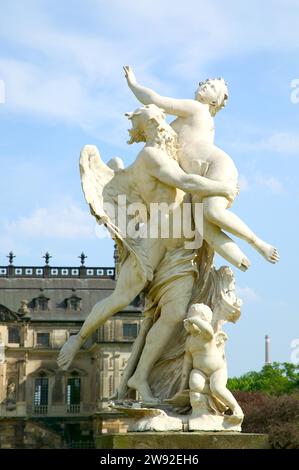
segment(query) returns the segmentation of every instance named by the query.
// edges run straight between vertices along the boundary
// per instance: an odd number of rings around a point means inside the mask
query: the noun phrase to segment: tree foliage
[[[287,394],[299,391],[299,365],[285,362],[286,363],[282,363],[275,362],[264,366],[260,372],[252,371],[245,374],[238,378],[234,377],[228,380],[228,388],[233,391],[256,392],[262,392],[271,395],[278,395]]]

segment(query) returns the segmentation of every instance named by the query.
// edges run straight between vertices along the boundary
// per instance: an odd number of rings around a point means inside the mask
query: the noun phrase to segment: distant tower
[[[265,337],[265,365],[270,364],[270,338],[267,334]]]

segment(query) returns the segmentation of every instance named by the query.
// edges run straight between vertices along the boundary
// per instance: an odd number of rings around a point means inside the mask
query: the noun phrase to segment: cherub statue
[[[234,163],[230,156],[214,144],[214,116],[226,104],[228,97],[227,85],[222,78],[210,79],[200,83],[195,95],[195,99],[177,99],[161,96],[152,90],[138,84],[132,69],[128,66],[124,66],[125,75],[130,88],[138,100],[145,105],[153,103],[163,109],[168,114],[178,116],[171,124],[178,136],[178,142],[180,146],[179,161],[182,168],[188,173],[194,173],[215,180],[237,183],[238,177],[238,172]],[[227,210],[231,204],[226,197],[220,196],[205,197],[202,201],[204,206],[204,238],[214,250],[228,261],[243,271],[247,270],[251,263],[238,246],[223,230],[227,231],[250,244],[268,261],[274,264],[279,260],[279,254],[275,248],[258,237],[237,215]],[[198,195],[192,200],[199,201]]]
[[[180,393],[189,386],[190,392],[190,400],[194,416],[197,406],[201,409],[201,394],[210,394],[232,411],[232,415],[226,417],[231,423],[238,424],[242,422],[244,416],[242,411],[236,400],[230,391],[226,388],[227,376],[227,369],[224,351],[224,344],[227,339],[227,335],[222,331],[215,333],[211,325],[213,315],[211,310],[206,304],[193,304],[189,309],[187,318],[184,321],[184,326],[189,334],[186,341]]]

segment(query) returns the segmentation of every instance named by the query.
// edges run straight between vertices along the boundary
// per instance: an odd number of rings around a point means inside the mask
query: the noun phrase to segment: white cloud
[[[259,175],[256,177],[256,181],[259,186],[264,187],[275,193],[276,193],[280,194],[285,192],[285,189],[281,181],[277,178],[273,176],[265,176]]]
[[[286,132],[284,132],[274,134],[265,140],[260,143],[260,148],[272,151],[278,153],[292,155],[290,154],[299,155],[299,135]]]
[[[61,12],[54,2],[42,2],[31,0],[22,3],[12,0],[1,7],[0,32],[2,42],[8,44],[12,51],[16,45],[19,51],[11,61],[2,56],[0,64],[0,71],[7,84],[7,108],[61,119],[76,124],[93,133],[105,128],[105,132],[101,132],[101,137],[109,142],[123,142],[118,136],[127,126],[121,115],[127,108],[130,99],[120,66],[127,62],[133,65],[141,82],[169,94],[175,93],[180,86],[190,83],[196,83],[199,78],[204,78],[206,68],[217,59],[222,60],[230,56],[255,51],[270,50],[287,47],[291,49],[297,45],[299,36],[297,25],[298,4],[289,0],[287,9],[283,1],[265,1],[262,6],[256,0],[247,6],[233,0],[227,2],[198,0],[175,1],[145,0],[138,2],[134,0],[113,0],[109,3],[90,0],[77,3],[76,9],[81,21],[75,22],[73,18],[61,18]],[[267,28],[263,27],[266,18]],[[278,146],[276,141],[270,145]]]
[[[112,38],[107,33],[100,30],[86,33],[80,32],[73,33],[66,29],[58,28],[48,12],[42,11],[39,4],[31,1],[24,10],[22,4],[18,10],[6,6],[7,11],[0,19],[0,36],[10,44],[17,45],[23,56],[30,59],[0,57],[0,75],[7,87],[7,109],[19,112],[24,112],[77,125],[93,134],[101,135],[102,139],[114,144],[120,142],[119,135],[126,132],[127,122],[122,114],[130,109],[127,103],[130,96],[123,74],[122,67],[127,61],[139,67],[140,76],[146,83],[159,89],[163,88],[162,82],[155,78],[146,70],[149,65],[147,60],[143,62],[137,58],[142,48],[139,40],[135,45],[130,33],[126,39]]]
[[[2,238],[6,240],[18,238],[19,239],[25,238],[34,239],[80,239],[84,240],[94,238],[95,236],[95,223],[87,210],[83,210],[73,202],[62,200],[60,204],[34,210],[31,215],[18,217],[15,221],[8,221],[6,220],[2,222]]]
[[[0,59],[0,70],[6,84],[6,107],[17,112],[28,112],[34,115],[62,121],[79,126],[91,133],[99,133],[99,129],[102,129],[101,136],[108,142],[117,142],[119,133],[125,131],[127,123],[120,108],[121,99],[116,100],[116,106],[110,106],[110,95],[88,89],[84,84],[84,79],[79,75],[64,74],[56,71],[50,71],[45,67],[33,65],[22,61]]]
[[[243,303],[250,302],[258,302],[260,299],[259,295],[257,294],[253,288],[249,287],[238,287],[237,285],[236,292],[237,290],[237,295],[245,302]]]
[[[256,173],[255,176],[249,179],[243,175],[240,175],[239,180],[240,191],[248,191],[258,187],[267,189],[274,193],[281,194],[286,192],[286,189],[283,183],[276,177],[272,175],[265,175],[260,173]]]
[[[263,139],[253,135],[250,141],[236,141],[229,144],[236,149],[241,151],[252,152],[259,152],[264,150],[268,152],[273,152],[277,154],[284,155],[299,155],[299,135],[289,132],[277,132]]]

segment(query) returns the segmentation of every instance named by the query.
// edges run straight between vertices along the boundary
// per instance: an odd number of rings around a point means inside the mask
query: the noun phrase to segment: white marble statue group
[[[86,319],[79,333],[68,340],[60,351],[58,365],[67,370],[81,346],[92,333],[110,317],[131,303],[139,293],[144,292],[144,318],[119,388],[116,405],[136,418],[135,430],[239,430],[243,419],[242,410],[227,386],[227,368],[225,356],[225,343],[228,337],[221,329],[226,321],[235,322],[240,316],[241,300],[236,297],[233,273],[229,267],[214,268],[213,261],[215,252],[243,272],[251,266],[247,257],[227,232],[249,243],[271,264],[280,260],[277,250],[257,236],[230,208],[239,191],[237,170],[231,157],[214,144],[214,115],[225,106],[228,96],[227,86],[223,78],[209,79],[200,83],[193,99],[176,99],[162,96],[138,83],[131,68],[125,65],[124,70],[128,85],[143,106],[126,115],[132,123],[129,143],[144,142],[144,146],[131,166],[125,169],[120,158],[114,158],[106,165],[101,159],[96,147],[88,144],[81,150],[80,163],[81,182],[86,200],[97,221],[104,224],[117,243],[120,256],[120,264],[115,290],[111,295],[96,304]],[[135,231],[127,231],[111,213],[119,211],[120,200],[126,200],[127,227],[134,225]],[[158,204],[168,208],[168,213],[157,217],[153,215],[152,207]],[[126,401],[132,389],[137,391],[143,405]],[[190,245],[190,225],[194,228],[194,236],[198,242]],[[165,121],[166,114],[177,116],[170,125]],[[161,227],[166,221],[169,229],[166,237]],[[153,224],[157,230],[154,237],[149,229]]]

